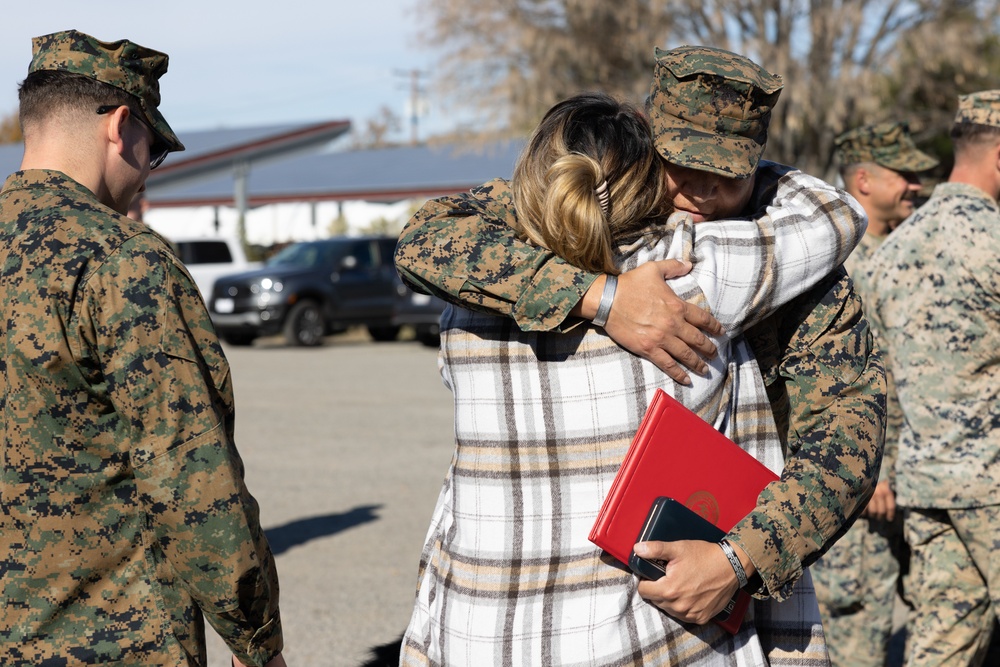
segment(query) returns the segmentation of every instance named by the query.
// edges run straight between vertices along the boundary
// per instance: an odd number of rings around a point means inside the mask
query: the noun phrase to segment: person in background
[[[168,56],[125,39],[106,43],[74,29],[34,38],[29,73],[18,89],[25,150],[20,170],[10,175],[0,191],[0,261],[4,326],[0,332],[0,395],[4,411],[0,530],[0,662],[4,665],[94,665],[193,666],[206,664],[204,616],[227,644],[237,665],[284,666],[276,570],[233,439],[234,407],[229,368],[197,289],[166,240],[125,215],[148,175],[170,153],[184,148],[160,112],[159,78],[167,71]]]
[[[896,593],[907,566],[907,556],[902,533],[902,515],[897,510],[894,491],[894,466],[901,419],[890,374],[887,367],[887,420],[885,446],[879,481],[871,499],[855,525],[811,568],[833,667],[882,667],[887,660]],[[866,264],[879,245],[914,211],[913,199],[922,187],[918,173],[934,168],[939,162],[916,147],[906,123],[869,124],[846,132],[835,139],[836,156],[845,190],[858,200],[868,216],[868,226],[861,242],[845,264],[865,305],[872,300],[865,278]]]
[[[895,474],[897,503],[903,507],[904,536],[912,554],[906,599],[913,605],[907,624],[906,665],[983,665],[996,618],[1000,618],[1000,483],[1000,270],[997,263],[1000,248],[1000,89],[961,96],[951,133],[955,164],[947,181],[936,186],[929,200],[889,237],[869,260],[867,278],[873,298],[865,305],[880,342],[887,350],[903,418]]]

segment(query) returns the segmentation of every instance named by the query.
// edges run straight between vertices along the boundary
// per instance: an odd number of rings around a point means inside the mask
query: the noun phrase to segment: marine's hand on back
[[[675,260],[662,260],[644,264],[620,275],[616,295],[605,329],[609,336],[625,349],[652,362],[673,379],[683,384],[690,382],[685,368],[700,374],[708,371],[704,358],[713,358],[717,348],[705,334],[722,334],[722,326],[710,313],[682,300],[667,284],[664,280],[688,274],[692,264]]]

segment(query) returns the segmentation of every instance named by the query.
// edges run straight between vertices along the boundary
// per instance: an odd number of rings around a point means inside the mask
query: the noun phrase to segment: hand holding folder
[[[760,491],[777,476],[741,448],[663,391],[657,390],[607,496],[589,537],[591,541],[625,564],[636,561],[632,549],[646,526],[658,497],[672,498],[705,520],[707,527],[685,515],[680,523],[689,527],[672,539],[705,539],[716,542],[754,508]],[[727,617],[716,617],[716,622],[730,632],[737,632],[750,601],[749,594],[740,590]],[[656,572],[632,570],[641,576]]]

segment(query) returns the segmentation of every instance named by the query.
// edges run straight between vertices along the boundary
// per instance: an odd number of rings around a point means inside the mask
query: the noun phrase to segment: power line
[[[409,113],[411,132],[411,137],[410,141],[411,145],[416,145],[419,139],[418,135],[419,119],[423,111],[425,102],[424,93],[425,92],[421,85],[421,79],[429,76],[429,73],[418,69],[413,69],[409,70],[395,70],[394,75],[401,77],[407,77],[409,80],[410,100],[409,105]]]

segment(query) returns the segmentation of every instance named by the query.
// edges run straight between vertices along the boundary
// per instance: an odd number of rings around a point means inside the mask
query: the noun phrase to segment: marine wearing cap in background
[[[244,483],[242,462],[234,444],[234,407],[229,367],[200,294],[167,240],[124,214],[162,154],[184,148],[159,112],[159,78],[167,69],[167,56],[125,40],[106,43],[72,29],[34,39],[29,73],[18,89],[25,150],[20,170],[9,176],[0,191],[0,297],[6,325],[0,329],[0,399],[7,408],[0,427],[4,459],[0,521],[0,607],[0,665],[117,664],[172,667],[206,665],[205,618],[231,649],[237,664],[283,666],[277,573],[259,518],[259,507]]]
[[[892,234],[870,260],[868,280],[874,297],[864,303],[894,376],[900,405],[904,414],[895,469],[896,491],[904,513],[905,536],[913,555],[906,583],[911,610],[907,619],[905,664],[915,667],[946,664],[997,665],[1000,661],[987,653],[992,631],[1000,612],[1000,563],[995,555],[1000,539],[1000,386],[1000,273],[997,268],[1000,244],[1000,90],[988,90],[961,97],[950,134],[954,148],[954,166],[947,181],[936,186],[929,200]]]
[[[907,559],[902,534],[901,514],[896,511],[893,475],[897,441],[902,420],[891,376],[887,373],[887,416],[885,445],[879,483],[863,516],[812,568],[833,667],[882,667],[887,659],[897,584]],[[935,167],[939,161],[918,149],[905,122],[886,122],[856,128],[838,136],[835,141],[836,155],[846,190],[861,203],[869,217],[869,224],[862,241],[844,264],[865,304],[872,299],[865,277],[868,260],[895,227],[913,212],[913,198],[922,187],[916,173]]]
[[[937,167],[938,160],[918,149],[905,122],[886,122],[861,127],[845,132],[835,139],[835,155],[846,190],[862,204],[869,216],[869,225],[864,238],[846,265],[850,274],[857,280],[862,274],[860,267],[888,234],[913,212],[915,198],[922,188],[918,173]]]

